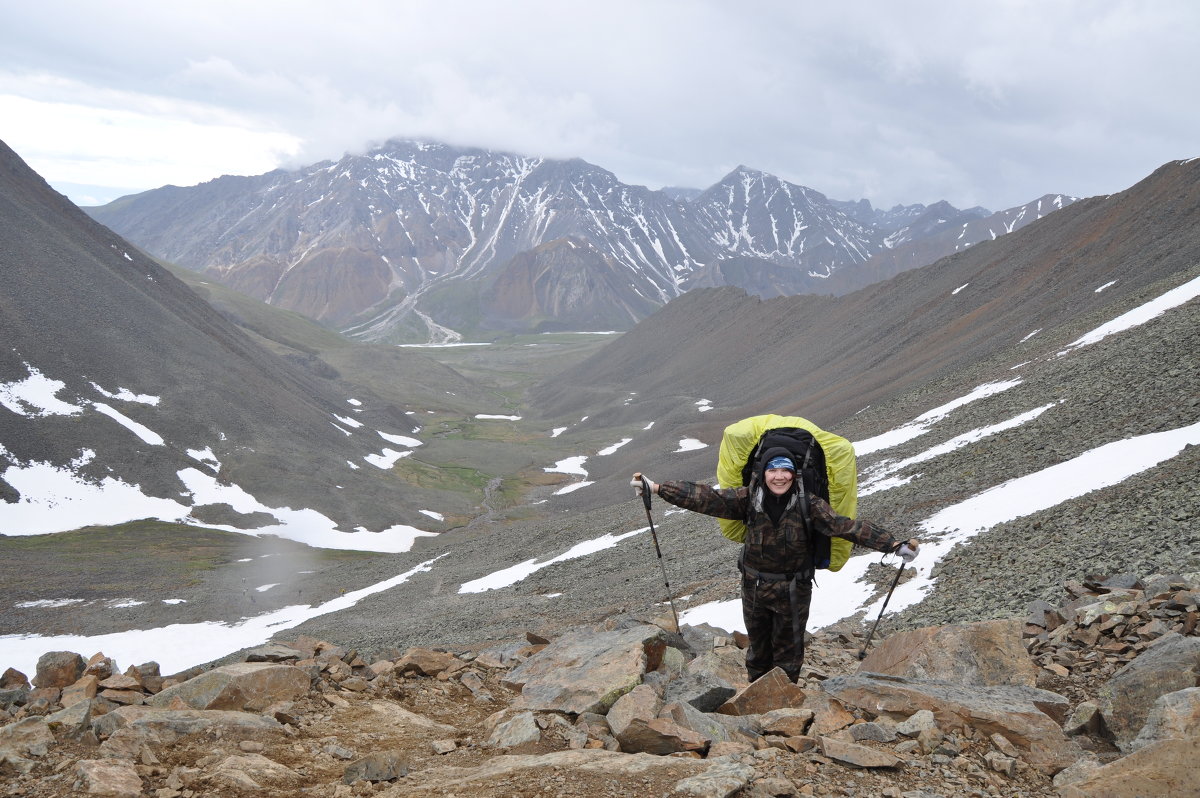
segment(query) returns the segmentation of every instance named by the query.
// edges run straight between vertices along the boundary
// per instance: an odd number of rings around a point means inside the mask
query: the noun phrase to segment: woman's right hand
[[[658,493],[658,484],[648,479],[640,472],[635,472],[631,480],[630,485],[634,488],[635,494],[639,497],[643,497],[647,485],[652,493]]]

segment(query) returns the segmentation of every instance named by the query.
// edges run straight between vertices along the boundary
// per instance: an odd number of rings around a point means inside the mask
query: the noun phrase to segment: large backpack
[[[757,456],[773,447],[782,446],[792,452],[806,490],[827,500],[838,514],[853,518],[857,508],[857,471],[853,445],[846,439],[823,430],[805,418],[771,415],[748,417],[729,426],[724,431],[720,447],[717,471],[718,486],[725,488],[749,485],[758,469]],[[853,545],[849,540],[813,535],[815,547],[813,554],[815,567],[838,571],[849,557]],[[746,531],[744,521],[718,518],[722,535],[736,542],[744,542]]]

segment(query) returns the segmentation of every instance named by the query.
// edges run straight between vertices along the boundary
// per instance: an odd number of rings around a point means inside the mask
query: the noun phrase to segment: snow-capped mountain
[[[830,292],[828,277],[839,273],[838,293],[861,286],[854,270],[882,251],[924,238],[927,227],[911,224],[898,233],[900,218],[920,213],[922,205],[864,220],[861,204],[854,215],[816,191],[741,166],[705,192],[657,191],[621,183],[612,173],[578,159],[561,161],[414,141],[391,141],[364,154],[254,177],[224,177],[190,188],[166,187],[127,197],[88,212],[154,255],[200,271],[263,301],[303,313],[364,340],[448,340],[500,330],[627,329],[654,309],[693,287],[733,284],[758,293]],[[960,240],[920,251],[931,260],[984,235],[972,230]],[[554,267],[529,271],[527,261],[544,257],[548,245],[556,252]],[[517,315],[510,297],[517,291],[541,298]],[[958,211],[938,208],[939,217],[960,219]],[[506,296],[495,295],[497,280],[505,286]]]

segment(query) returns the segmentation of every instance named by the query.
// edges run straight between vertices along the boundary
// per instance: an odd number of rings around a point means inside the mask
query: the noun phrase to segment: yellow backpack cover
[[[831,506],[836,513],[854,519],[857,508],[857,474],[855,453],[852,445],[847,439],[823,430],[803,417],[768,414],[747,418],[725,427],[720,446],[717,471],[718,488],[736,488],[742,486],[742,470],[762,434],[768,430],[783,427],[796,427],[804,429],[814,436],[821,447],[825,456]],[[830,571],[839,571],[848,559],[853,546],[849,540],[833,537],[831,541]],[[744,541],[746,530],[744,522],[739,520],[718,519],[722,535],[732,541],[740,543]]]

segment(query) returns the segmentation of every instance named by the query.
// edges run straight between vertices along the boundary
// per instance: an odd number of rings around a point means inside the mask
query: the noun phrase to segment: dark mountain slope
[[[1016,232],[841,298],[803,296],[758,300],[729,287],[693,292],[673,301],[621,338],[574,368],[538,385],[532,400],[548,414],[568,418],[629,394],[711,400],[719,412],[673,416],[650,432],[664,438],[691,435],[707,441],[718,440],[722,426],[738,417],[761,412],[795,413],[832,426],[868,405],[1008,348],[1019,354],[1026,336],[1102,310],[1111,318],[1123,312],[1137,291],[1200,262],[1200,161],[1170,163],[1124,193],[1082,201]],[[603,462],[619,471],[621,456]],[[669,406],[656,408],[666,420]]]
[[[0,261],[5,287],[0,297],[0,383],[21,382],[34,370],[63,383],[55,396],[84,409],[68,416],[0,411],[0,462],[7,465],[41,462],[68,468],[93,481],[112,476],[140,487],[145,494],[175,500],[186,491],[176,472],[186,468],[205,468],[187,450],[209,450],[221,464],[219,479],[236,483],[270,506],[314,507],[348,530],[360,524],[372,530],[420,518],[407,504],[405,488],[387,472],[363,464],[355,471],[346,463],[380,451],[383,441],[360,434],[348,436],[334,425],[334,413],[349,416],[352,408],[327,378],[289,363],[252,340],[164,268],[85,215],[27,167],[12,150],[0,144]],[[388,432],[407,433],[411,426],[399,409],[378,403],[364,407],[360,422]],[[166,439],[162,445],[152,445],[95,409],[96,403],[107,404]],[[112,399],[121,390],[159,399],[157,404]],[[18,491],[6,484],[5,499],[16,500]]]

